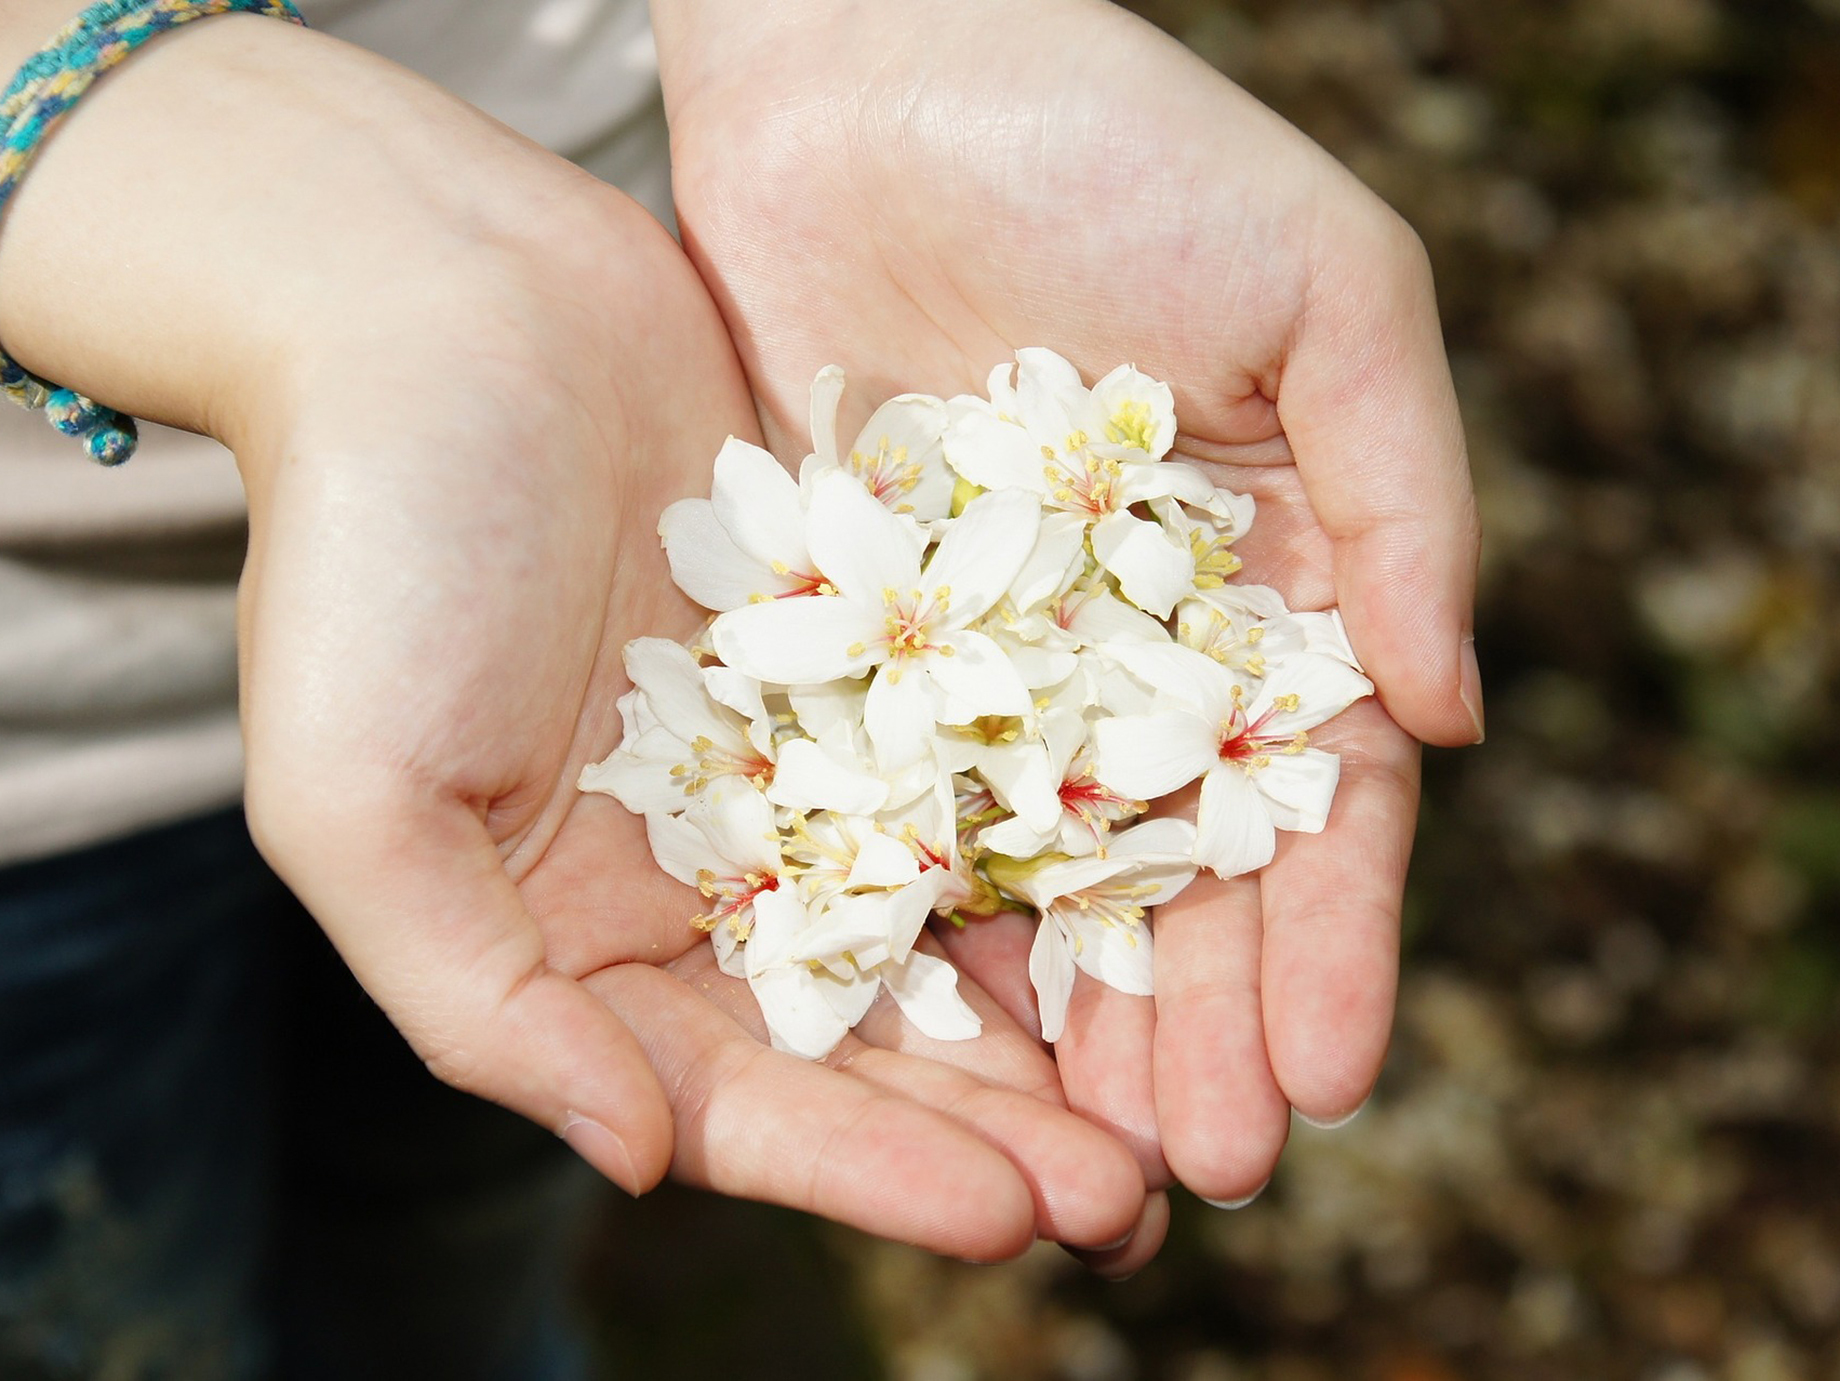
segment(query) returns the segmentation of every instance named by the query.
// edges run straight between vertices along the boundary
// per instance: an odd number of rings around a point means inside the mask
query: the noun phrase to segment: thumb
[[[1336,595],[1354,647],[1374,681],[1382,704],[1401,726],[1428,743],[1451,745],[1479,742],[1483,734],[1482,694],[1473,640],[1473,609],[1480,536],[1463,435],[1437,315],[1429,263],[1416,234],[1364,191],[1347,212],[1327,220],[1307,301],[1281,376],[1277,409],[1312,509],[1333,544]]]

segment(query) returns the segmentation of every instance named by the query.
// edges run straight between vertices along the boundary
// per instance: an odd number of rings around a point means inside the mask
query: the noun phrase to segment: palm
[[[878,1010],[828,1070],[768,1050],[748,988],[716,973],[688,923],[696,898],[656,872],[639,823],[611,802],[576,790],[578,770],[619,739],[620,646],[632,635],[688,633],[697,615],[672,589],[653,528],[666,502],[707,487],[710,460],[727,432],[752,430],[747,396],[721,325],[690,268],[664,234],[620,202],[607,208],[616,249],[584,268],[573,303],[539,295],[532,333],[502,310],[484,339],[436,316],[340,360],[309,394],[335,403],[296,417],[269,485],[252,485],[252,554],[243,594],[251,820],[269,850],[378,1000],[440,1074],[560,1129],[579,1110],[617,1129],[624,1147],[586,1146],[601,1168],[636,1191],[664,1170],[730,1192],[779,1200],[959,1255],[1005,1255],[1040,1233],[1087,1245],[1115,1240],[1143,1211],[1143,1184],[1125,1152],[1055,1104],[1053,1067],[988,1000],[987,1034],[944,1061],[891,1011]]]
[[[1093,376],[1124,360],[1172,383],[1184,432],[1176,447],[1261,503],[1255,534],[1240,546],[1249,578],[1278,585],[1298,608],[1340,603],[1388,710],[1428,739],[1467,738],[1457,686],[1454,610],[1442,690],[1412,634],[1461,598],[1465,532],[1408,533],[1383,521],[1362,489],[1419,449],[1449,453],[1384,500],[1409,513],[1415,485],[1434,490],[1442,511],[1467,503],[1449,388],[1423,282],[1401,231],[1333,160],[1164,39],[1109,7],[1067,2],[1022,6],[854,7],[811,24],[807,50],[742,34],[712,62],[708,34],[681,37],[660,19],[685,242],[724,310],[774,448],[802,453],[806,388],[820,365],[842,363],[868,403],[898,391],[971,392],[1019,345],[1049,345]],[[1369,704],[1352,712],[1321,740],[1344,753],[1343,791],[1324,835],[1290,837],[1261,880],[1197,886],[1159,917],[1157,1000],[1082,987],[1056,1054],[1075,1106],[1133,1141],[1148,1175],[1175,1174],[1209,1198],[1234,1199],[1261,1185],[1285,1137],[1290,1107],[1329,1117],[1358,1106],[1376,1072],[1390,1022],[1398,910],[1416,800],[1416,747],[1385,709]],[[1026,1022],[1025,933],[992,924],[954,943],[955,956]],[[1431,361],[1416,390],[1394,377]]]

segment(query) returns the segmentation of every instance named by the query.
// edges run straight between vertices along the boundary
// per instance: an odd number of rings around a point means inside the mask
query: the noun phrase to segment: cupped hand
[[[771,1050],[746,985],[720,975],[691,919],[698,899],[656,870],[638,820],[575,787],[581,767],[617,742],[622,642],[636,634],[686,635],[698,616],[671,586],[655,529],[666,503],[708,487],[713,457],[728,432],[754,435],[754,413],[727,334],[698,277],[667,233],[629,200],[386,62],[287,25],[223,18],[162,41],[122,67],[64,127],[9,218],[4,326],[21,359],[114,405],[215,432],[235,449],[250,498],[251,542],[238,608],[250,823],[264,852],[324,926],[359,978],[437,1075],[552,1127],[609,1177],[636,1193],[669,1171],[687,1182],[816,1211],[872,1231],[970,1258],[1012,1255],[1039,1235],[1101,1248],[1132,1232],[1153,1251],[1161,1220],[1128,1151],[1061,1106],[1053,1063],[992,1001],[965,985],[986,1018],[983,1038],[940,1048],[882,1008],[825,1067]],[[99,184],[118,198],[111,226],[77,214]],[[61,287],[74,279],[97,287],[73,303]],[[161,130],[195,132],[168,152]]]
[[[636,818],[575,786],[581,768],[617,743],[621,645],[641,633],[687,636],[698,615],[672,588],[655,531],[667,503],[707,488],[711,460],[727,432],[752,430],[747,396],[720,320],[678,248],[648,216],[612,193],[584,187],[600,224],[540,267],[514,260],[497,271],[517,285],[440,302],[410,288],[388,304],[392,326],[302,378],[299,409],[252,472],[253,547],[243,606],[251,819],[265,848],[333,936],[353,968],[441,1077],[552,1125],[615,1180],[636,1191],[665,1172],[720,1191],[786,1203],[963,1257],[1008,1256],[1041,1234],[1096,1246],[1126,1233],[1143,1210],[1145,1187],[1126,1150],[1055,1104],[1052,1065],[996,1005],[985,1000],[987,1034],[966,1048],[932,1046],[888,1011],[822,1068],[771,1050],[746,985],[715,970],[706,938],[689,924],[700,899],[658,873]]]
[[[1260,503],[1242,578],[1276,585],[1298,609],[1338,604],[1379,695],[1312,737],[1344,758],[1340,796],[1323,834],[1284,836],[1276,859],[1257,877],[1198,883],[1157,916],[1156,999],[1126,996],[1081,979],[1056,1057],[1073,1106],[1131,1143],[1153,1185],[1174,1176],[1211,1201],[1235,1202],[1262,1187],[1285,1140],[1291,1109],[1323,1121],[1358,1109],[1376,1079],[1391,1024],[1401,899],[1417,799],[1417,744],[1478,741],[1482,707],[1469,628],[1479,534],[1426,260],[1415,235],[1331,157],[1170,40],[1117,8],[1090,0],[947,0],[927,4],[802,0],[778,6],[672,3],[655,5],[684,241],[728,322],[772,446],[802,454],[807,387],[822,364],[842,364],[865,402],[902,391],[971,392],[1020,345],[1050,346],[1094,377],[1124,361],[1172,384],[1182,430],[1175,451]],[[953,955],[1025,1022],[1033,1020],[1026,977],[1027,923],[995,921],[953,942]]]

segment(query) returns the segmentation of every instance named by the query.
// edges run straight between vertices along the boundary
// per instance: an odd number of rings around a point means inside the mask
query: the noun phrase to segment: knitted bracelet
[[[0,215],[48,132],[101,74],[114,66],[147,40],[191,20],[234,11],[258,13],[303,23],[291,0],[104,0],[87,8],[23,65],[0,97]],[[119,464],[131,455],[138,439],[133,419],[28,372],[0,346],[0,390],[27,408],[43,408],[52,424],[65,434],[82,439],[92,458],[105,465]]]

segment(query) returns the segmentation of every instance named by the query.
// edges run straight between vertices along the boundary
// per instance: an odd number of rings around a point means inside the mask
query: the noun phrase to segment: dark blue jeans
[[[0,873],[0,1376],[9,1381],[251,1381],[254,1377],[305,1381],[560,1381],[587,1373],[579,1340],[566,1319],[571,1237],[594,1179],[549,1133],[435,1082],[353,981],[302,909],[258,857],[235,811]]]

